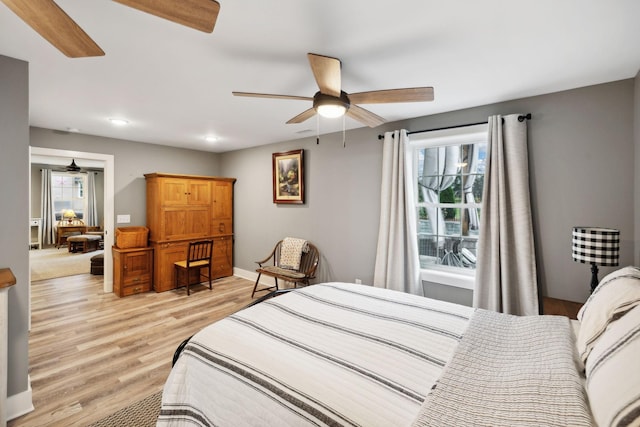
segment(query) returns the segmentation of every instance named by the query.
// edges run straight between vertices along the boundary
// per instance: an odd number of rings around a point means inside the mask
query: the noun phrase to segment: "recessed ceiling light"
[[[119,126],[123,126],[128,124],[129,123],[127,120],[116,118],[109,118],[109,121],[113,124]]]
[[[219,138],[215,136],[206,136],[205,139],[207,142],[214,142],[218,141]]]

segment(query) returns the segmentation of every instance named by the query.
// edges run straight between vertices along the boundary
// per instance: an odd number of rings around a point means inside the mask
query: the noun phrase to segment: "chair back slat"
[[[302,272],[311,272],[311,278],[315,277],[315,270],[319,261],[319,252],[316,246],[308,242],[307,241],[308,248],[308,252],[303,252],[301,258],[299,267],[297,271]],[[274,252],[274,266],[281,266],[280,260],[281,248],[283,242],[281,239],[276,245]]]
[[[319,255],[318,250],[316,246],[310,243],[308,243],[309,248],[308,252],[302,254],[300,264],[299,271],[304,272],[308,272],[311,279],[315,276],[315,271],[318,264],[319,259]]]
[[[211,261],[213,245],[213,240],[205,240],[201,241],[190,242],[189,244],[187,262],[189,264],[194,262],[203,261]]]
[[[274,258],[273,256],[274,265],[279,267],[280,265],[280,259],[281,247],[283,242],[281,239],[276,245],[274,251]]]

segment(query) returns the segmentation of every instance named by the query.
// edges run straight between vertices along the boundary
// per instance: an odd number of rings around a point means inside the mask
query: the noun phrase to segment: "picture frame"
[[[303,204],[305,200],[304,183],[304,166],[303,149],[277,153],[272,153],[272,167],[273,177],[272,181],[273,187],[273,203],[278,204]]]

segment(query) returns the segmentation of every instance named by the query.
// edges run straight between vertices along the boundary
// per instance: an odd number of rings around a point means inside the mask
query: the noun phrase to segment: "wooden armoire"
[[[154,266],[153,287],[156,292],[162,292],[175,288],[174,262],[186,259],[188,243],[195,240],[210,239],[214,240],[212,275],[217,278],[233,275],[233,188],[236,178],[228,178],[160,173],[145,174],[146,182],[147,227],[150,229],[149,238],[151,246],[154,250]]]

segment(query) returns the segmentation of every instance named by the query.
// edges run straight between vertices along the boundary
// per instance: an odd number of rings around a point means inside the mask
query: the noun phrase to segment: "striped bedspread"
[[[416,417],[424,400],[458,345],[474,310],[467,307],[368,286],[339,283],[326,283],[306,287],[248,308],[207,327],[193,337],[172,370],[164,389],[158,426],[212,426],[408,426]]]

